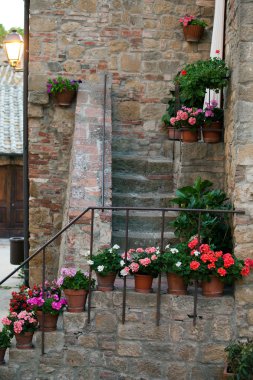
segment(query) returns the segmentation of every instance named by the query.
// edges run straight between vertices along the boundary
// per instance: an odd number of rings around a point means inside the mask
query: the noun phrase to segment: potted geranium
[[[10,333],[10,336],[15,336],[16,342],[16,347],[19,349],[28,349],[32,348],[32,340],[34,332],[38,326],[38,322],[34,313],[35,312],[29,312],[25,310],[18,313],[12,312],[6,317],[2,318],[2,323]]]
[[[207,25],[207,23],[203,20],[193,15],[186,15],[179,19],[179,21],[183,27],[183,31],[184,35],[186,41],[191,42],[198,42],[201,38],[203,34],[204,30]]]
[[[104,291],[112,291],[114,288],[114,282],[117,274],[120,270],[124,264],[124,262],[121,257],[119,253],[120,248],[116,243],[113,247],[109,247],[99,250],[97,254],[92,257],[92,260],[88,260],[87,262],[95,272],[97,277],[97,290]]]
[[[204,121],[202,131],[204,142],[211,143],[217,143],[221,141],[222,128],[224,113],[223,109],[219,107],[217,101],[214,99],[209,102],[205,102],[204,115]]]
[[[252,380],[253,376],[253,340],[241,341],[239,340],[231,342],[225,349],[226,354],[227,352],[227,359],[223,377],[225,379],[235,379],[248,380]]]
[[[228,86],[229,73],[229,69],[226,64],[225,61],[217,57],[206,60],[199,60],[193,63],[188,64],[184,66],[180,72],[175,78],[175,83],[179,85],[180,97],[183,103],[184,104],[191,107],[197,107],[199,108],[203,106],[205,96],[207,89],[211,89],[218,93],[223,87]]]
[[[72,80],[59,76],[57,77],[58,78],[48,79],[47,84],[47,93],[50,94],[54,95],[57,104],[62,106],[66,106],[70,105],[78,89],[79,85],[83,81],[79,80]]]
[[[9,329],[8,329],[5,325],[1,331],[0,329],[0,365],[2,365],[5,363],[4,359],[5,353],[7,348],[9,348],[11,344],[11,340],[12,336]]]
[[[79,269],[73,268],[62,268],[60,274],[61,272],[61,277],[57,280],[57,284],[62,288],[67,299],[67,308],[68,312],[75,313],[79,313],[84,311],[86,301],[88,293],[90,287],[94,289],[95,280],[89,277],[89,273],[86,273]]]
[[[180,295],[187,294],[187,285],[189,281],[190,273],[191,272],[189,264],[190,264],[190,256],[186,252],[184,244],[180,243],[173,247],[169,245],[166,246],[164,252],[161,256],[162,271],[166,273],[167,277],[168,287],[168,294]]]
[[[120,276],[125,276],[130,274],[134,275],[135,281],[135,291],[142,293],[148,293],[152,292],[152,286],[153,278],[158,276],[161,271],[160,252],[158,248],[152,247],[142,248],[141,247],[134,249],[130,249],[127,253],[122,255],[122,258],[125,259],[125,264],[123,268],[120,272]]]
[[[200,128],[202,126],[204,118],[202,109],[190,108],[183,105],[180,110],[178,110],[175,117],[170,117],[170,123],[173,127],[181,129],[181,134],[183,142],[194,142],[198,141]]]
[[[59,316],[63,311],[67,303],[65,298],[61,296],[61,290],[59,285],[54,281],[50,282],[46,280],[44,286],[35,284],[32,288],[28,290],[29,299],[27,301],[28,305],[30,305],[35,312],[39,321],[40,329],[46,332],[52,331],[56,330],[57,326],[57,321]]]
[[[176,99],[174,95],[174,91],[171,91],[172,95],[172,97],[173,98],[169,99],[167,108],[165,114],[163,114],[161,119],[163,123],[164,130],[166,130],[168,134],[168,138],[171,140],[180,140],[181,136],[181,133],[179,129],[174,126],[170,123],[170,119],[173,117],[176,117]]]
[[[248,258],[244,260],[238,258],[232,253],[212,249],[210,245],[201,243],[196,235],[190,240],[188,244],[190,260],[189,266],[191,271],[190,278],[201,281],[202,285],[202,294],[210,297],[221,296],[223,293],[224,284],[231,284],[236,280],[242,279],[243,277],[248,276],[253,265],[253,260]]]

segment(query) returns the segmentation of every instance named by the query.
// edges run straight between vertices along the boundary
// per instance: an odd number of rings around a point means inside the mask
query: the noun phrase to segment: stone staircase
[[[233,337],[235,329],[235,322],[234,315],[235,311],[234,298],[230,296],[207,298],[199,295],[197,323],[194,327],[191,316],[193,312],[193,295],[191,291],[189,295],[183,296],[174,296],[165,293],[167,289],[163,289],[161,297],[161,312],[160,325],[156,326],[156,294],[140,294],[128,289],[126,303],[126,322],[122,325],[122,291],[118,290],[106,293],[95,291],[92,295],[91,323],[88,325],[87,312],[79,313],[71,313],[65,312],[58,322],[57,331],[45,334],[45,354],[41,356],[41,332],[36,332],[34,338],[34,349],[24,350],[16,349],[13,343],[9,351],[9,358],[4,366],[0,366],[0,380],[7,380],[123,380],[173,380],[177,379],[196,380],[218,380],[222,373],[224,362],[224,348]]]
[[[173,195],[174,180],[173,169],[173,161],[167,157],[152,158],[129,154],[121,154],[118,152],[112,156],[112,187],[113,191],[112,202],[113,206],[142,207],[150,207],[155,208],[170,207],[169,203]],[[161,237],[161,212],[130,211],[129,228],[129,247],[135,247],[139,245],[158,245]],[[118,211],[113,213],[112,225],[113,233],[113,242],[118,244],[123,248],[125,243],[125,211]],[[165,224],[165,234],[166,240],[173,238],[173,234],[168,228],[168,223],[174,215],[166,213]]]

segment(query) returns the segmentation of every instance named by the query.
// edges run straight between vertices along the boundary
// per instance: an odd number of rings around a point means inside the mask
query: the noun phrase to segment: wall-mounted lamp
[[[14,30],[6,36],[4,41],[3,42],[5,50],[9,63],[13,68],[17,68],[20,66],[21,60],[23,53],[24,42],[22,36],[15,30]]]

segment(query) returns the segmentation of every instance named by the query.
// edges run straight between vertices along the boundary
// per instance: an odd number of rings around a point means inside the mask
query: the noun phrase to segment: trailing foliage
[[[0,348],[6,348],[10,347],[11,343],[11,336],[12,338],[10,331],[7,327],[8,326],[4,326],[2,330],[1,332],[0,330]]]
[[[175,83],[179,84],[180,92],[180,96],[182,99],[184,105],[190,106],[201,107],[206,93],[206,89],[212,89],[217,92],[228,84],[229,73],[229,69],[226,64],[224,60],[216,57],[206,60],[200,60],[194,63],[187,64],[175,78]]]
[[[246,342],[235,341],[231,342],[225,349],[225,352],[227,352],[227,358],[228,368],[231,372],[235,374],[234,379],[243,380],[251,380],[253,373],[253,341],[250,340]]]

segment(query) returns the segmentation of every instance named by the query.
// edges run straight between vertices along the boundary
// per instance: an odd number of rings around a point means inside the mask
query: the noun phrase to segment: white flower
[[[120,246],[116,244],[111,248],[115,249],[119,249],[120,247]]]
[[[111,253],[112,253],[112,249],[111,247],[108,251]]]
[[[160,254],[160,250],[158,248],[155,254],[157,255]]]
[[[97,268],[97,269],[98,272],[102,272],[104,270],[104,266],[103,265],[99,265]]]
[[[94,263],[95,262],[91,260],[87,260],[87,262],[89,265],[93,265]]]
[[[199,256],[200,254],[200,252],[196,250],[195,249],[194,254],[195,256]]]
[[[178,249],[174,248],[171,248],[170,250],[172,254],[178,253],[179,252]]]
[[[183,262],[178,261],[175,265],[178,267],[180,267],[182,263]]]
[[[84,256],[87,257],[91,254],[90,253],[89,251],[85,251]]]
[[[166,245],[165,249],[169,249],[170,245],[169,243],[168,245]]]
[[[127,276],[128,275],[128,271],[125,270],[125,268],[121,270],[120,273],[122,276]]]
[[[126,261],[122,260],[120,262],[120,266],[124,266],[125,262]]]

